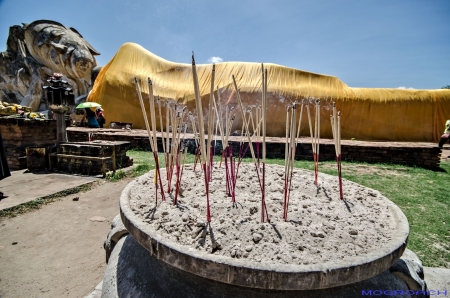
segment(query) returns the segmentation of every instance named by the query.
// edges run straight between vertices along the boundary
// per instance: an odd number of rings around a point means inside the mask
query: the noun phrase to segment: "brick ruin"
[[[0,131],[2,135],[6,156],[10,170],[18,170],[27,168],[31,171],[48,169],[49,170],[67,173],[90,175],[97,175],[101,174],[105,175],[107,171],[118,169],[132,165],[132,160],[125,154],[130,148],[130,142],[103,141],[71,143],[69,142],[58,145],[57,138],[57,120],[47,120],[43,119],[35,120],[20,118],[6,118],[0,118]]]

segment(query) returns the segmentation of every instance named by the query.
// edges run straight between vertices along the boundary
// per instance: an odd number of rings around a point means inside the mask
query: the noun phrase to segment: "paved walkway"
[[[0,202],[0,210],[2,210],[16,206],[33,200],[60,192],[99,180],[102,178],[91,176],[79,176],[63,174],[59,174],[46,171],[32,173],[25,169],[11,172],[12,175],[0,181],[0,191],[3,192],[5,197]]]

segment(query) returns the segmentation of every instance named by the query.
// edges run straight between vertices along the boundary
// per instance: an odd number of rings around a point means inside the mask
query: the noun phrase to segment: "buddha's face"
[[[87,82],[90,82],[92,68],[97,65],[96,61],[92,54],[98,54],[81,35],[74,31],[65,27],[58,23],[50,21],[36,21],[27,26],[25,33],[25,41],[28,50],[38,62],[48,67],[54,72],[60,72],[70,77],[83,79]]]

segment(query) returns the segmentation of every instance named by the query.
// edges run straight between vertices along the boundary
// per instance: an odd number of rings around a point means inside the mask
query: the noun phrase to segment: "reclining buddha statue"
[[[330,119],[333,101],[341,113],[342,139],[437,142],[439,138],[443,124],[450,114],[450,89],[424,90],[411,90],[388,88],[351,88],[336,77],[314,73],[264,62],[263,67],[267,69],[268,76],[267,115],[267,136],[285,136],[286,107],[291,105],[295,102],[312,104],[320,99],[321,137],[332,138]],[[144,100],[148,92],[147,77],[153,81],[153,94],[168,102],[176,102],[187,106],[188,110],[195,114],[195,105],[192,68],[191,64],[176,63],[165,60],[151,53],[139,45],[132,43],[126,43],[121,47],[113,58],[99,73],[88,100],[100,103],[107,112],[109,121],[132,122],[134,128],[146,129],[137,94],[134,78],[138,78]],[[232,109],[237,104],[232,77],[234,74],[245,109],[249,111],[261,106],[261,63],[235,62],[223,62],[215,65],[215,98],[220,100],[221,109],[228,105]],[[197,68],[204,115],[208,109],[212,64],[198,64]],[[301,136],[309,136],[309,128],[306,114],[302,116]],[[242,127],[240,114],[236,108],[236,119],[233,123],[233,129],[238,130]],[[157,127],[160,121],[156,119]]]

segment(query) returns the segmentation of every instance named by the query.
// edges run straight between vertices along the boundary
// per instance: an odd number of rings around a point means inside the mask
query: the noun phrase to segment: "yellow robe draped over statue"
[[[310,102],[311,118],[315,115],[312,103],[319,98],[321,103],[321,138],[332,138],[330,119],[332,112],[332,102],[336,102],[337,110],[341,112],[341,139],[397,141],[434,142],[439,140],[445,120],[450,118],[450,89],[426,90],[410,90],[387,88],[350,88],[336,77],[308,72],[274,64],[263,63],[268,72],[267,120],[267,135],[284,137],[286,129],[286,107],[296,101]],[[149,106],[147,96],[148,91],[147,78],[151,78],[155,97],[159,95],[163,102],[173,100],[185,105],[195,115],[194,89],[191,65],[167,61],[153,54],[137,44],[127,42],[119,50],[110,62],[100,70],[88,99],[101,104],[105,112],[107,122],[131,122],[134,128],[146,129],[137,94],[134,78],[138,78],[147,110]],[[220,104],[223,110],[225,106],[236,107],[237,101],[231,76],[235,76],[244,106],[249,111],[253,108],[261,105],[261,63],[224,62],[216,64],[215,75],[215,98],[220,97]],[[199,64],[197,68],[204,115],[208,110],[212,64]],[[308,119],[304,108],[301,127],[301,136],[309,136]],[[233,124],[233,130],[241,130],[242,124],[239,108],[235,108],[236,118]],[[156,121],[159,130],[159,117]],[[164,106],[162,114],[165,119]]]

